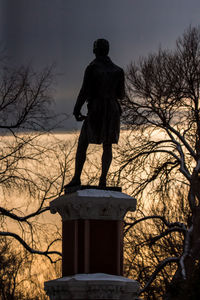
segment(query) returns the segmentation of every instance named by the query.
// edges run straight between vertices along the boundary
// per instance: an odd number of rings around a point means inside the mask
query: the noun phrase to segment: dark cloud
[[[200,2],[196,0],[115,0],[22,0],[15,1],[11,0],[1,0],[1,42],[4,46],[12,62],[16,64],[27,63],[31,63],[37,68],[41,68],[52,63],[56,63],[57,67],[57,72],[63,74],[58,79],[56,98],[57,110],[64,111],[71,113],[78,91],[80,87],[85,66],[93,59],[92,50],[92,44],[95,39],[101,37],[107,38],[110,41],[111,47],[110,55],[115,62],[125,68],[131,61],[136,59],[140,56],[156,50],[161,45],[164,47],[172,48],[176,39],[190,24],[197,25],[199,21]],[[66,126],[69,129],[74,126],[77,128],[74,121],[70,120]]]

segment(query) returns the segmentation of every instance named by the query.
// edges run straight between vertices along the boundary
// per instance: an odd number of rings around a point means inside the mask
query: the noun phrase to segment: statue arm
[[[124,72],[121,68],[121,71],[118,85],[117,94],[117,98],[120,100],[122,100],[125,96],[125,83]],[[119,101],[117,101],[119,108],[120,116],[122,113],[122,111],[121,106],[119,102]]]
[[[121,68],[121,72],[118,86],[118,99],[122,100],[125,96],[125,79],[124,72]]]
[[[78,96],[77,99],[76,104],[75,104],[73,113],[75,117],[80,115],[80,112],[83,105],[87,99],[88,98],[89,86],[89,69],[87,66],[84,76],[83,83]]]

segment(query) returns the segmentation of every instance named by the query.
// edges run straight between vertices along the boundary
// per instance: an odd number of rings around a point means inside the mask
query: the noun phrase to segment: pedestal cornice
[[[79,190],[73,193],[63,195],[50,202],[50,211],[53,215],[58,212],[61,216],[63,221],[70,220],[84,219],[105,220],[123,220],[125,214],[129,211],[133,212],[136,208],[136,199],[124,193],[116,191],[109,190],[91,189],[85,189],[83,190]]]

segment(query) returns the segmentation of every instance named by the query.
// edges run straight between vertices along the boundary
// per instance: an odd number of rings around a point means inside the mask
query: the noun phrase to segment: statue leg
[[[81,179],[80,181],[82,171],[86,158],[86,154],[88,146],[88,140],[85,126],[83,125],[81,132],[79,137],[77,150],[76,154],[75,165],[75,173],[72,179],[69,184],[66,185],[66,187],[69,187],[79,185],[81,184]]]
[[[112,144],[108,143],[104,143],[103,146],[102,163],[102,171],[99,183],[99,186],[105,187],[106,185],[106,179],[108,171],[112,161]]]

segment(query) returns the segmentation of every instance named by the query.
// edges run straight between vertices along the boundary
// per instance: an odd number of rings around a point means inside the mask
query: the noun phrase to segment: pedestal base
[[[97,273],[95,274],[77,274],[73,276],[64,277],[51,281],[45,282],[45,290],[47,294],[50,298],[50,300],[73,300],[71,299],[80,300],[87,300],[89,299],[94,300],[98,300],[102,299],[107,300],[132,300],[136,299],[139,291],[139,283],[133,280],[120,276],[115,276],[102,273]]]

